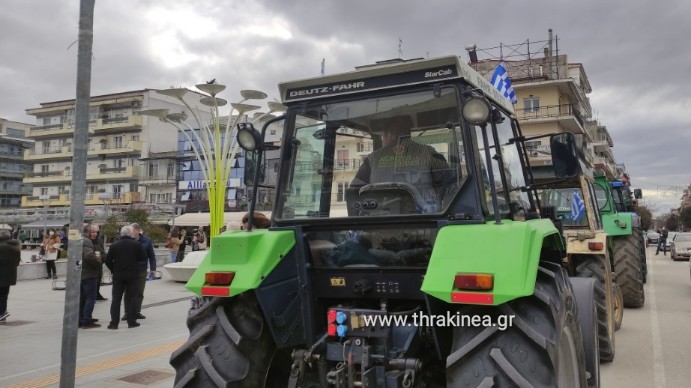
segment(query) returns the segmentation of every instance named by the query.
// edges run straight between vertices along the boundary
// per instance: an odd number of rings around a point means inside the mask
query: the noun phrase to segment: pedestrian
[[[668,237],[668,231],[667,231],[665,226],[663,226],[659,233],[658,243],[656,251],[656,253],[654,254],[658,255],[660,250],[662,250],[664,255],[666,256],[666,241]]]
[[[98,225],[91,224],[88,236],[93,246],[94,251],[99,253],[102,261],[104,257],[105,259],[106,254],[103,243],[100,233],[100,229]],[[103,266],[101,265],[100,271],[97,284],[97,292],[96,301],[107,301],[108,299],[103,296],[100,292],[103,274]]]
[[[15,285],[17,280],[17,268],[21,260],[21,242],[11,239],[11,233],[6,230],[0,230],[0,322],[4,322],[10,314],[7,310],[7,305],[10,286]]]
[[[46,279],[57,279],[57,274],[55,262],[58,257],[59,251],[61,248],[61,240],[59,236],[54,229],[49,229],[42,242],[42,246],[45,252],[43,258],[46,263],[47,276]]]
[[[147,259],[146,254],[142,245],[132,237],[133,234],[131,225],[126,225],[121,228],[120,233],[121,238],[112,244],[109,249],[105,259],[106,265],[112,273],[112,296],[110,312],[111,319],[107,329],[118,329],[118,325],[120,320],[120,306],[125,292],[132,296],[138,294],[138,281],[140,262],[145,262]],[[132,314],[127,317],[128,328],[133,328],[141,325],[135,320],[137,319],[136,315]],[[125,308],[125,311],[136,311],[135,298],[130,298],[124,302],[128,304]]]
[[[94,250],[93,244],[89,236],[93,229],[91,224],[87,224],[84,228],[82,255],[81,286],[80,291],[80,301],[83,301],[83,307],[80,311],[80,318],[79,327],[85,329],[101,327],[92,316],[96,301],[98,280],[102,270],[102,265],[100,252]]]
[[[145,286],[148,277],[151,276],[153,279],[156,269],[156,258],[152,240],[143,234],[141,226],[136,223],[131,224],[133,233],[132,237],[142,245],[149,261],[139,262],[138,287],[136,295],[131,295],[126,292],[125,295],[125,314],[122,318],[123,322],[127,320],[130,312],[127,308],[128,304],[128,298],[135,298],[136,314],[136,319],[145,319],[146,317],[141,314],[141,308],[143,303]]]
[[[168,248],[170,253],[170,257],[169,262],[172,263],[176,262],[177,256],[181,242],[179,233],[177,229],[173,229],[169,234],[166,240],[166,248]]]
[[[191,242],[189,237],[187,235],[187,230],[183,228],[183,229],[180,230],[180,238],[179,236],[180,243],[178,246],[178,250],[176,254],[175,262],[181,262],[184,258],[187,245]]]

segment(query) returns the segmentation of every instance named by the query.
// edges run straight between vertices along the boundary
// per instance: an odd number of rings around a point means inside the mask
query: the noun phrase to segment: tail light
[[[463,303],[474,304],[491,305],[494,301],[493,294],[489,291],[493,290],[493,274],[463,273],[455,274],[454,281],[454,289],[451,293],[451,301],[454,303]]]
[[[234,279],[235,273],[233,272],[209,272],[205,274],[205,285],[201,289],[202,296],[230,296],[230,285]]]
[[[604,243],[600,242],[589,242],[588,245],[588,249],[592,251],[600,251],[604,249]]]
[[[462,290],[484,291],[488,291],[493,289],[493,274],[457,274],[454,280],[454,284],[455,288]]]
[[[205,283],[209,285],[220,286],[226,286],[231,284],[234,278],[235,274],[234,272],[210,272],[205,274]]]

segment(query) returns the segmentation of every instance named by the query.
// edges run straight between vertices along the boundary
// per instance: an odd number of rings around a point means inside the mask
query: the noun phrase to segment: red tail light
[[[458,274],[455,276],[454,283],[455,288],[462,290],[488,291],[493,289],[493,274],[468,274]]]
[[[589,242],[588,245],[588,249],[592,251],[600,251],[604,249],[604,243],[600,242]]]
[[[222,286],[227,286],[231,284],[234,278],[235,274],[234,272],[210,272],[205,274],[205,282],[207,285]]]

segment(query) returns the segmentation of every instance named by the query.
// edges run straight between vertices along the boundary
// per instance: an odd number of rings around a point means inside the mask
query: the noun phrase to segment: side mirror
[[[637,188],[633,190],[635,200],[636,199],[641,199],[642,197],[642,190]]]
[[[581,169],[574,135],[571,133],[566,132],[564,133],[555,134],[550,136],[550,143],[552,162],[556,178],[568,178],[576,176],[581,173]]]
[[[257,159],[259,152],[257,149],[252,151],[245,151],[244,179],[245,185],[250,186],[255,186],[254,178],[255,176],[255,170],[257,167],[258,163]],[[263,184],[266,174],[265,167],[266,169],[265,155],[266,154],[262,153],[262,159],[259,164],[259,180],[258,184]]]

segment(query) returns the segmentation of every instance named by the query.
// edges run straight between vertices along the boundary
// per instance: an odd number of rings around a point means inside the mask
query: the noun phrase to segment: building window
[[[338,168],[345,169],[343,168],[348,168],[349,160],[349,154],[348,150],[337,150],[337,164]]]
[[[149,164],[148,172],[148,176],[149,178],[153,178],[157,176],[158,174],[158,166],[159,165],[151,163],[153,164]]]
[[[42,173],[46,173],[49,172],[49,165],[45,164],[47,165],[42,165],[40,166],[41,170]]]
[[[527,97],[529,98],[524,98],[523,103],[524,101],[524,112],[528,113],[529,112],[538,112],[540,108],[540,104],[539,97]]]
[[[346,190],[349,186],[349,182],[338,182],[337,185],[337,196],[336,200],[337,202],[341,202],[345,201],[345,192]]]
[[[40,190],[40,194],[41,196],[45,196],[48,195],[48,188],[41,188]]]
[[[167,178],[173,178],[174,176],[174,164],[172,163],[168,163],[167,166]]]
[[[115,136],[114,139],[114,147],[117,148],[122,148],[123,146],[123,136]]]

